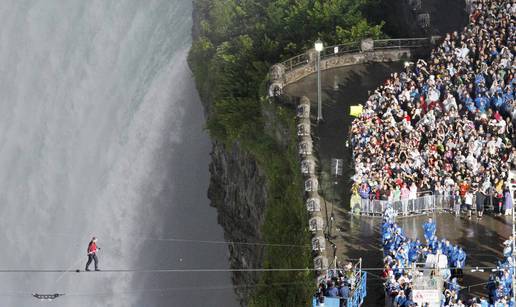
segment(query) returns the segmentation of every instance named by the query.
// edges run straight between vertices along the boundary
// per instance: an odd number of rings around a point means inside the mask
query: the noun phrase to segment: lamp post
[[[322,116],[321,85],[320,64],[320,54],[323,49],[324,48],[323,43],[319,38],[315,43],[314,45],[315,49],[317,52],[317,93],[318,107],[317,120],[318,124],[323,118]]]

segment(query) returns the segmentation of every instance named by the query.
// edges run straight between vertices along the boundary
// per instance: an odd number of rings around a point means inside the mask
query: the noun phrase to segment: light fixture
[[[324,47],[323,43],[319,38],[315,43],[314,45],[315,49],[317,52],[321,52],[322,51]]]

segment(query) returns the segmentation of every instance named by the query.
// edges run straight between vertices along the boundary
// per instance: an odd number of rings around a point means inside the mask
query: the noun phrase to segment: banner
[[[419,290],[413,289],[413,301],[419,305],[419,306],[423,306],[426,302],[427,303],[431,306],[440,306],[441,293],[438,289],[432,290]]]

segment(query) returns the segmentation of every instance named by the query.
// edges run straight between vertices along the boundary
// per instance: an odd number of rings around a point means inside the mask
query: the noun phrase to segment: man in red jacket
[[[94,236],[90,242],[89,242],[87,250],[88,260],[86,266],[85,271],[90,271],[89,269],[89,265],[90,265],[92,261],[94,261],[95,269],[95,271],[100,271],[98,268],[98,259],[96,254],[99,249],[100,251],[100,248],[96,245],[97,240]]]

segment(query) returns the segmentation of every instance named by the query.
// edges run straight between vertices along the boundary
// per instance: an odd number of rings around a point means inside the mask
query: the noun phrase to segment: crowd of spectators
[[[393,74],[371,94],[364,106],[362,114],[353,121],[351,129],[353,153],[355,163],[354,194],[365,200],[374,199],[392,201],[415,198],[420,190],[456,197],[462,205],[473,205],[466,193],[481,194],[476,200],[477,209],[482,210],[488,199],[493,200],[494,209],[503,214],[509,204],[504,196],[507,191],[506,182],[510,168],[516,166],[516,139],[513,134],[516,123],[516,105],[514,97],[516,63],[515,59],[516,3],[511,0],[477,0],[472,2],[469,25],[460,32],[448,33],[433,51],[429,59],[406,64],[405,71]]]
[[[390,299],[389,306],[418,306],[413,300],[412,291],[414,277],[429,280],[439,275],[445,286],[445,290],[442,295],[441,306],[455,306],[454,304],[461,303],[458,292],[462,289],[457,280],[457,276],[461,278],[466,259],[466,254],[461,247],[452,244],[446,239],[439,240],[436,236],[436,226],[431,217],[423,226],[426,243],[422,243],[419,239],[413,240],[406,237],[401,227],[389,218],[385,218],[381,228],[384,257],[384,270],[381,276],[386,280],[385,285],[386,297]],[[414,264],[424,264],[424,267],[418,267]]]
[[[386,215],[381,228],[384,253],[384,270],[381,276],[386,280],[385,285],[386,297],[391,300],[387,305],[399,307],[412,306],[422,306],[415,303],[412,295],[413,287],[412,283],[414,279],[425,275],[440,276],[444,282],[444,290],[441,296],[440,305],[444,306],[463,307],[467,306],[478,307],[487,307],[492,306],[499,307],[514,306],[512,299],[512,277],[514,273],[514,266],[512,262],[512,254],[513,238],[511,237],[504,242],[504,257],[493,271],[486,285],[488,295],[484,297],[465,297],[464,293],[459,292],[465,288],[459,285],[457,279],[462,277],[467,254],[460,247],[452,245],[446,239],[438,240],[435,235],[436,227],[431,218],[423,227],[426,245],[417,240],[410,240],[403,234],[403,229],[394,222],[390,216]],[[413,263],[425,263],[424,268],[417,268]]]
[[[402,201],[416,198],[423,193],[450,196],[452,200],[469,211],[475,206],[480,217],[487,204],[499,214],[507,214],[513,205],[508,190],[507,181],[509,170],[516,165],[516,104],[514,95],[516,66],[516,0],[472,0],[468,26],[461,31],[447,34],[432,52],[429,59],[405,63],[405,71],[394,73],[370,95],[364,106],[362,114],[352,122],[351,139],[355,164],[354,195],[364,200]],[[442,294],[441,306],[511,306],[513,265],[507,253],[487,283],[488,297],[462,300],[459,293],[462,288],[456,279],[461,277],[467,255],[461,248],[435,236],[435,226],[431,220],[424,225],[425,242],[407,239],[401,227],[388,217],[381,227],[384,252],[384,272],[386,294],[393,306],[417,306],[412,297],[413,281],[430,272],[444,279],[445,290]],[[338,297],[341,290],[349,294],[349,287],[339,276],[320,286],[319,294]],[[425,269],[414,268],[413,263],[425,263]]]

